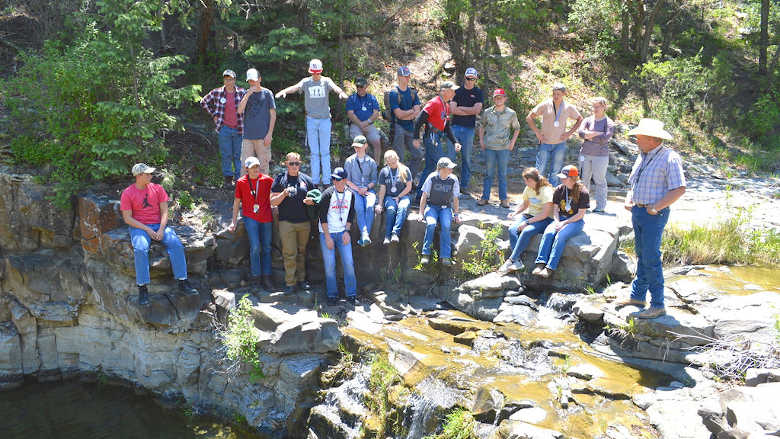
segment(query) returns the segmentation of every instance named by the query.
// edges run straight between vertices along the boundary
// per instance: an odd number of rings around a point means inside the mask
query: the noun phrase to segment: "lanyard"
[[[255,204],[259,204],[257,200],[257,196],[259,189],[259,185],[260,177],[258,177],[254,190],[252,190],[251,186],[251,182],[248,181],[250,188],[250,192],[255,203]]]
[[[364,180],[364,176],[361,164],[361,162],[358,156],[357,157],[356,155],[355,160],[358,166],[360,173],[360,184],[362,187]]]
[[[553,101],[552,103],[554,110],[555,117],[555,121],[556,123],[559,119],[560,114],[561,114],[564,102],[562,100],[561,106],[556,109],[555,103]]]
[[[648,169],[651,164],[659,154],[663,148],[662,146],[652,157],[648,159],[646,165],[645,162],[646,158],[643,158],[642,163],[637,171],[636,179],[635,180],[635,184],[638,184],[641,176],[643,172],[647,169]]]
[[[342,223],[345,223],[343,216],[343,212],[344,208],[342,206],[346,197],[346,189],[342,194],[340,199],[338,196],[339,192],[335,190],[335,194],[337,203],[337,208],[339,211],[339,218]]]

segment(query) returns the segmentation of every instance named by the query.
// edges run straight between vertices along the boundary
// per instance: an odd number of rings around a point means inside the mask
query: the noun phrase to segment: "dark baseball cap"
[[[333,180],[340,181],[347,178],[347,174],[343,167],[338,167],[332,172],[331,177]]]

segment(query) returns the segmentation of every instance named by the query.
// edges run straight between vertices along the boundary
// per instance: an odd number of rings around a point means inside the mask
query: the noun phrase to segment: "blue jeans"
[[[565,225],[560,231],[556,231],[552,223],[545,229],[539,248],[538,255],[535,264],[546,264],[547,267],[553,270],[557,269],[559,263],[564,251],[566,244],[569,239],[583,230],[585,220],[581,220]]]
[[[475,128],[457,125],[453,125],[452,128],[453,133],[462,147],[461,152],[461,159],[460,178],[459,182],[461,191],[468,187],[471,174],[471,165]],[[454,147],[448,139],[448,143],[454,152]],[[454,160],[454,153],[453,154],[450,158]]]
[[[486,161],[486,175],[483,182],[483,188],[482,199],[489,200],[492,186],[492,182],[497,170],[498,180],[499,200],[507,200],[507,167],[511,151],[506,149],[502,150],[497,150],[485,149]]]
[[[348,232],[339,232],[337,233],[329,233],[334,242],[334,249],[328,249],[326,243],[324,233],[320,233],[320,244],[324,262],[326,282],[326,293],[329,298],[338,298],[338,287],[336,273],[336,263],[335,254],[337,249],[341,257],[345,285],[346,297],[355,297],[357,293],[351,243],[344,245],[342,239],[342,235]]]
[[[312,180],[314,184],[329,184],[331,172],[330,163],[330,150],[331,122],[330,118],[324,119],[317,119],[307,116],[306,120],[307,142],[309,146],[311,155]],[[322,167],[322,173],[319,172]]]
[[[636,276],[631,286],[631,299],[644,301],[649,288],[651,299],[650,304],[652,308],[664,308],[664,282],[660,247],[662,239],[663,230],[668,221],[670,212],[668,208],[662,209],[654,216],[647,213],[646,209],[636,206],[631,209],[632,217],[632,223],[635,235],[635,250],[637,257],[637,271]]]
[[[420,198],[422,194],[422,187],[426,179],[430,173],[435,171],[439,159],[444,156],[442,152],[442,137],[444,134],[440,132],[438,133],[430,132],[429,134],[424,136],[425,161],[423,171],[420,178],[417,190],[417,198]]]
[[[543,143],[539,145],[535,164],[541,175],[547,175],[548,180],[555,189],[560,183],[557,174],[561,171],[567,149],[566,142],[555,144],[549,144]],[[548,164],[550,164],[549,172],[545,170]]]
[[[519,261],[522,253],[524,252],[534,235],[543,233],[548,225],[552,222],[552,218],[548,218],[534,223],[527,223],[526,227],[524,227],[522,231],[518,232],[519,225],[526,219],[532,217],[528,216],[522,220],[517,222],[509,228],[509,234],[510,248],[512,251],[510,258],[513,262]]]
[[[221,165],[223,176],[239,179],[242,167],[241,161],[242,139],[242,134],[236,129],[223,125],[218,134],[218,142],[221,159]]]
[[[259,222],[251,218],[245,217],[243,219],[248,236],[250,248],[250,272],[252,277],[256,277],[261,275],[271,275],[272,271],[271,263],[272,259],[271,251],[272,233],[272,222],[264,223]]]
[[[365,196],[362,196],[353,191],[355,206],[356,220],[358,228],[361,234],[370,234],[374,221],[376,197],[374,191],[369,190]],[[373,194],[372,200],[369,200],[369,194]]]
[[[441,226],[440,235],[440,258],[450,258],[451,254],[450,235],[450,231],[453,214],[451,207],[444,207],[427,205],[424,214],[426,226],[422,251],[422,255],[430,255],[437,223]]]
[[[395,199],[389,196],[385,196],[384,202],[384,206],[386,213],[386,224],[385,237],[389,238],[394,234],[399,235],[406,219],[410,203],[410,199],[408,195],[402,196],[397,204]]]
[[[133,227],[129,227],[129,233],[134,252],[134,257],[137,285],[146,285],[150,283],[149,251],[151,243],[151,238],[146,231]],[[169,256],[173,272],[174,278],[180,280],[187,279],[187,269],[184,248],[179,238],[171,227],[166,227],[163,236],[162,242],[165,246]],[[155,231],[159,231],[159,224],[152,224],[148,227]]]

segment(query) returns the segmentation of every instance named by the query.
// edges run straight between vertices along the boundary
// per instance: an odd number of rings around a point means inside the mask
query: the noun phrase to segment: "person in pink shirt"
[[[135,178],[135,183],[127,187],[121,194],[120,204],[123,220],[128,224],[131,241],[134,251],[136,278],[139,294],[139,304],[143,306],[149,306],[148,287],[150,282],[149,263],[149,251],[152,240],[159,241],[165,245],[170,259],[173,273],[178,282],[179,290],[186,294],[200,294],[197,290],[193,288],[187,279],[187,269],[184,249],[179,238],[171,227],[167,227],[168,217],[168,195],[161,185],[151,183],[152,174],[156,169],[143,163],[133,165],[132,172]]]

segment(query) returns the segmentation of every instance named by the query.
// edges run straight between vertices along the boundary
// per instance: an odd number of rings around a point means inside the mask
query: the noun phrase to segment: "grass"
[[[370,411],[375,417],[377,421],[377,429],[375,437],[380,438],[385,438],[391,414],[391,405],[389,399],[389,395],[391,386],[400,380],[400,376],[394,367],[390,364],[386,355],[380,354],[376,354],[371,359],[370,363],[371,371],[369,381],[369,386],[370,392],[367,398],[366,403]]]
[[[460,408],[458,408],[448,414],[443,425],[441,433],[434,435],[429,435],[424,439],[476,439],[477,437],[474,433],[474,429],[476,422],[470,411]]]

